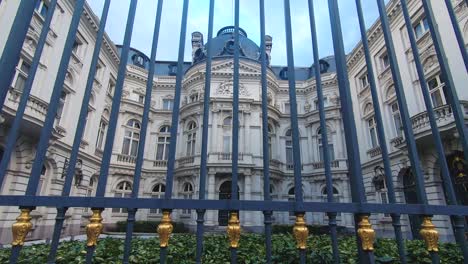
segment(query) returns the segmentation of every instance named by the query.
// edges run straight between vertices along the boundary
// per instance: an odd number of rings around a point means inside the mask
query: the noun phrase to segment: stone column
[[[245,174],[244,179],[244,200],[251,200],[252,198],[251,194],[252,190],[251,186],[252,184],[252,176],[249,174]],[[245,221],[244,225],[249,226],[253,225],[252,224],[252,216],[253,212],[247,211],[245,213]]]
[[[215,173],[211,172],[208,172],[208,196],[207,194],[208,199],[212,200],[216,199],[215,180]],[[206,221],[206,225],[214,225],[216,224],[214,211],[212,210],[208,210],[207,213]]]

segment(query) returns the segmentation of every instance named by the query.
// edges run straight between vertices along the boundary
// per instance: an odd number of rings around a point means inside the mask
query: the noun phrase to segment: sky
[[[183,0],[166,0],[163,4],[163,12],[156,60],[162,60],[177,61],[180,34]],[[291,9],[294,61],[296,66],[309,66],[313,64],[311,36],[308,7],[308,0],[291,0]],[[273,37],[273,45],[271,55],[272,65],[287,65],[284,11],[284,0],[265,0],[266,23],[265,21],[266,34]],[[154,28],[157,4],[157,0],[139,0],[137,8],[131,46],[143,52],[149,56],[151,52],[151,45]],[[204,36],[204,41],[207,42],[209,0],[190,0],[189,5],[186,42],[185,49],[185,61],[191,61],[191,32],[200,31]],[[345,49],[347,53],[353,49],[360,39],[359,25],[354,0],[338,0],[341,18]],[[333,48],[327,0],[314,0],[319,52],[319,57],[325,57],[333,54]],[[130,0],[112,0],[106,27],[107,34],[115,44],[122,44],[129,8]],[[246,31],[249,38],[259,45],[260,41],[259,6],[259,1],[251,0],[240,0],[240,27]],[[214,27],[214,36],[219,29],[225,26],[234,25],[233,0],[216,0],[215,4]],[[362,0],[367,29],[378,19],[378,11],[375,0]],[[96,15],[100,18],[103,8],[104,0],[87,0]]]

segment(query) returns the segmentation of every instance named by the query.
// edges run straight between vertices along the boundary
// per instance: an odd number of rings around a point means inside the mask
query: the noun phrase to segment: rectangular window
[[[41,17],[45,18],[47,14],[48,10],[48,7],[44,0],[37,0],[35,9],[41,16]]]
[[[330,161],[336,160],[335,159],[334,152],[334,148],[333,144],[329,143],[328,146],[329,155]],[[319,148],[319,161],[322,162],[324,161],[323,156],[323,147],[320,143]]]
[[[168,139],[171,137],[165,136],[161,136],[163,137],[158,137],[157,149],[156,156],[156,160],[167,160],[168,158],[168,149],[170,140]]]
[[[287,166],[291,166],[292,168],[293,162],[293,155],[292,140],[286,140],[286,162]]]
[[[61,95],[59,101],[59,102],[56,114],[56,124],[60,124],[60,122],[63,116],[64,107],[66,102],[67,97],[67,93],[63,91],[62,90]]]
[[[429,79],[427,83],[428,87],[430,93],[433,106],[434,107],[438,107],[443,105],[446,103],[445,92],[445,86],[443,82],[441,80],[440,75],[437,75],[432,78]]]
[[[171,99],[163,99],[163,110],[173,110],[173,100]]]
[[[16,76],[16,80],[14,86],[15,89],[22,92],[24,90],[27,78],[29,74],[30,68],[31,67],[30,64],[22,59],[21,58],[18,64]]]
[[[417,39],[423,36],[425,32],[427,32],[429,29],[429,27],[427,19],[425,17],[421,19],[413,25],[414,32]]]
[[[381,56],[382,69],[384,70],[388,68],[390,65],[389,58],[387,53],[385,53],[385,54]]]
[[[290,104],[289,103],[285,103],[284,106],[284,114],[290,114]]]
[[[329,102],[328,97],[324,97],[323,104],[324,102],[324,107],[328,107],[329,106]],[[314,100],[314,102],[315,110],[319,110],[319,108],[318,99]]]
[[[231,146],[230,148],[231,142],[231,137],[229,136],[223,136],[223,152],[227,153],[231,152]]]
[[[371,148],[375,148],[378,147],[378,140],[377,135],[375,122],[375,118],[373,117],[368,120],[368,126],[370,138]]]
[[[103,145],[106,131],[107,125],[107,123],[103,120],[101,120],[100,123],[98,130],[98,134],[96,142],[96,148],[102,150]]]
[[[367,87],[369,84],[368,78],[368,74],[367,73],[365,74],[359,78],[360,84],[362,89],[367,88]]]

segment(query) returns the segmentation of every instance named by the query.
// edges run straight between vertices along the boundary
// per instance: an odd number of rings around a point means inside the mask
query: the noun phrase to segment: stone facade
[[[11,195],[24,193],[65,40],[73,9],[72,0],[59,1],[24,117],[21,135],[18,139],[1,193]],[[81,21],[61,100],[62,105],[57,116],[37,195],[60,195],[77,120],[95,42],[98,20],[87,4]],[[229,27],[220,30],[213,42],[215,56],[212,67],[209,122],[207,199],[226,199],[230,188],[231,158],[232,74],[233,62],[228,43],[231,33]],[[173,197],[189,199],[198,198],[205,68],[203,35],[195,31],[192,35],[192,62],[184,63],[184,75],[177,144]],[[239,198],[245,200],[262,200],[263,196],[260,68],[258,46],[242,31],[243,44],[240,65]],[[106,192],[108,197],[124,197],[130,195],[140,132],[149,58],[138,50],[132,49],[129,58]],[[86,129],[81,143],[80,160],[71,196],[91,196],[95,193],[119,63],[119,47],[106,36],[103,44],[89,108]],[[430,204],[446,204],[435,151],[407,35],[398,1],[391,0],[387,7],[408,105],[425,175],[426,187]],[[175,82],[175,62],[156,62],[156,67],[139,197],[161,197],[164,193],[168,149]],[[271,178],[271,193],[274,200],[294,200],[287,67],[270,66],[267,71]],[[409,169],[410,165],[399,124],[399,114],[391,79],[380,23],[376,22],[368,33],[389,150],[398,202],[412,202]],[[380,152],[372,123],[373,111],[369,88],[364,79],[366,67],[360,42],[348,56],[348,68],[367,198],[370,203],[388,203],[385,185],[376,184],[382,164]],[[304,201],[325,201],[326,197],[315,80],[310,67],[296,69],[300,139],[304,197]],[[334,194],[339,202],[351,202],[343,124],[341,118],[338,87],[333,57],[325,57],[321,62],[329,144],[331,148]],[[427,77],[434,85],[431,91],[447,156],[460,155],[461,148],[452,115],[443,93],[444,85],[438,76],[439,68],[420,2],[411,0],[409,4]],[[18,105],[24,79],[31,61],[44,18],[39,6],[35,13],[5,105],[0,126],[0,143],[2,147]],[[433,1],[434,8],[445,11],[435,13],[444,42],[460,100],[468,109],[468,93],[464,87],[468,78],[442,1]],[[56,210],[52,208],[38,208],[32,212],[34,228],[28,239],[51,238]],[[70,208],[67,213],[63,235],[81,234],[92,212],[87,208]],[[1,1],[0,9],[0,50],[4,45],[18,5],[17,1]],[[7,243],[11,238],[11,226],[18,213],[17,207],[0,207],[0,242]],[[240,212],[242,228],[261,231],[263,223],[262,212]],[[381,235],[393,235],[390,216],[376,214],[371,217],[374,226]],[[468,40],[468,11],[462,0],[455,0],[454,4],[464,36]],[[435,216],[434,220],[443,240],[453,240],[451,223],[447,217]],[[126,210],[116,208],[103,211],[104,222],[109,228],[117,221],[126,220]],[[225,212],[207,211],[206,226],[220,230],[225,223]],[[174,210],[173,220],[192,226],[196,224],[194,210]],[[137,220],[160,220],[160,210],[140,209],[137,213]],[[305,217],[309,224],[327,224],[327,217],[322,213],[309,213]],[[274,212],[274,223],[292,224],[293,218],[289,213]],[[352,215],[341,213],[337,224],[351,228],[354,224]],[[406,215],[402,217],[405,236],[410,237],[415,229]],[[274,40],[267,35],[268,60],[275,54],[271,50]]]

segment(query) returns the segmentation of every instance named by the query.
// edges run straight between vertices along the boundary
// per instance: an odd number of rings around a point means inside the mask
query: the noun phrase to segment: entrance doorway
[[[232,182],[230,181],[224,181],[226,182],[222,183],[219,189],[219,200],[226,200],[231,199],[232,191]],[[227,210],[219,210],[218,213],[218,220],[219,226],[226,226],[228,225],[229,215],[229,211]],[[237,193],[237,199],[239,199],[239,190]]]
[[[411,167],[401,169],[399,174],[403,179],[404,193],[405,199],[407,204],[416,204],[418,203],[416,191],[416,186],[415,179],[414,175],[411,170]],[[418,215],[408,215],[410,224],[411,231],[413,239],[417,239],[420,238],[419,232],[420,230],[421,220]]]

